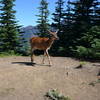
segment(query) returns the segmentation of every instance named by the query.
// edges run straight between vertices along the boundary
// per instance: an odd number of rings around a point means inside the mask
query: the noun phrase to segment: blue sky
[[[39,10],[36,8],[39,7],[40,0],[16,0],[15,3],[16,6],[13,8],[17,11],[16,16],[17,20],[18,20],[20,25],[26,26],[31,25],[35,26],[36,24],[37,17],[34,15],[37,15]],[[50,11],[49,19],[51,23],[51,18],[52,18],[51,14],[55,11],[55,2],[58,0],[47,0],[49,4],[49,8],[48,8]]]

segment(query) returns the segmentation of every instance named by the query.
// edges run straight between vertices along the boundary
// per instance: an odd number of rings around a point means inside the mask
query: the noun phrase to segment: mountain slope
[[[28,41],[31,37],[36,36],[35,34],[39,31],[38,30],[36,26],[26,26],[28,27],[24,27],[20,30],[25,33],[24,34],[23,37],[26,38],[24,39]]]

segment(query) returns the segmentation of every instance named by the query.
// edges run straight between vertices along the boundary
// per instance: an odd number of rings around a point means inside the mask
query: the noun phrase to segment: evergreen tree
[[[29,55],[29,49],[30,49],[29,45],[29,41],[26,40],[24,36],[24,32],[25,33],[22,29],[22,26],[17,26],[18,30],[17,28],[18,32],[18,36],[19,42],[17,49],[16,47],[17,51],[17,53],[24,55]]]
[[[92,27],[96,25],[100,25],[100,8],[99,6],[100,2],[97,0],[80,0],[72,1],[68,0],[67,6],[67,10],[65,12],[64,9],[63,10],[57,8],[61,8],[57,6],[56,9],[56,13],[52,14],[56,17],[53,18],[54,21],[52,25],[55,27],[60,29],[59,35],[60,39],[60,41],[55,43],[53,49],[55,51],[60,54],[65,56],[72,55],[71,53],[76,50],[77,46],[82,46],[86,47],[91,48],[92,43],[88,43],[83,40],[83,37],[90,36],[85,34],[88,34],[88,30]],[[57,12],[61,12],[61,11],[64,13],[60,14]],[[57,1],[62,1],[63,0],[59,0]],[[56,3],[59,4],[58,2]],[[61,6],[60,4],[59,6]],[[61,7],[63,8],[63,6]]]
[[[74,40],[76,44],[74,45],[83,45],[85,46],[86,44],[84,42],[80,41],[80,38],[84,36],[85,34],[92,26],[97,25],[98,22],[100,21],[99,18],[100,15],[95,12],[98,12],[99,6],[98,7],[99,3],[98,0],[78,0],[76,1],[70,2],[71,5],[74,6],[72,9],[74,13],[73,15],[75,20],[74,21],[73,34],[74,32]]]
[[[72,55],[71,52],[70,48],[71,50],[71,48],[74,44],[73,41],[74,43],[73,38],[74,38],[73,35],[74,37],[73,30],[73,24],[75,20],[74,21],[72,9],[70,4],[70,0],[68,0],[66,7],[66,10],[65,10],[63,22],[64,22],[63,25],[63,31],[62,38],[62,42],[61,46],[62,46],[64,51],[62,52],[66,52],[63,54],[66,56]],[[67,42],[66,43],[66,41],[67,41]]]
[[[40,5],[39,9],[38,7],[39,11],[39,15],[37,15],[38,19],[37,21],[38,25],[38,30],[40,31],[36,34],[39,35],[41,37],[47,36],[47,31],[49,27],[49,25],[48,20],[49,22],[48,17],[49,13],[48,6],[48,2],[45,0],[41,0]]]
[[[7,52],[11,50],[17,51],[16,50],[19,45],[18,31],[18,27],[17,22],[15,19],[15,15],[16,11],[14,9],[13,11],[13,6],[15,6],[14,1],[16,0],[1,0],[0,4],[1,2],[0,11],[1,9],[0,18],[0,51],[4,51],[2,52],[7,51]]]
[[[79,53],[80,56],[81,54],[80,58],[81,57],[85,55],[86,56],[87,54],[87,57],[84,58],[93,58],[95,54],[93,56],[92,53],[94,52],[93,45],[94,47],[93,41],[96,40],[95,44],[96,43],[100,43],[98,42],[97,42],[99,38],[98,33],[98,31],[92,30],[98,27],[94,27],[97,25],[99,26],[100,25],[99,21],[100,23],[100,14],[99,14],[100,12],[99,11],[100,7],[99,6],[100,2],[97,0],[79,0],[71,2],[70,3],[72,6],[73,15],[72,15],[74,19],[73,21],[73,23],[74,21],[72,30],[73,34],[73,45],[74,43],[73,48],[75,50],[77,46],[77,50],[75,52],[77,51],[77,55]],[[96,39],[93,38],[95,38],[96,35]],[[99,29],[99,27],[97,28]],[[91,32],[91,36],[90,34]],[[95,36],[94,35],[95,33]]]
[[[51,26],[55,28],[55,29],[59,29],[58,35],[59,39],[59,41],[55,41],[53,45],[54,45],[51,50],[53,51],[51,52],[56,52],[56,54],[61,54],[60,50],[61,52],[60,48],[62,48],[63,40],[63,35],[64,37],[63,33],[63,29],[64,19],[64,3],[66,3],[62,0],[58,0],[56,3],[55,12],[53,14],[53,19],[52,17],[53,21],[53,22]]]
[[[53,13],[53,16],[55,17],[52,18],[54,22],[52,24],[53,28],[54,26],[55,28],[60,30],[61,32],[62,28],[63,21],[64,15],[64,1],[62,0],[58,0],[56,3],[55,13]]]
[[[100,1],[98,0],[93,0],[93,5],[92,3],[90,18],[91,16],[91,22],[92,26],[98,26],[96,25],[100,26]]]

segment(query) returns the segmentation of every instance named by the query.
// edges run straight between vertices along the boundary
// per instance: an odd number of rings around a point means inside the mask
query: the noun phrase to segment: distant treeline
[[[48,0],[41,0],[38,8],[39,12],[39,14],[35,16],[38,18],[37,21],[37,25],[38,31],[36,35],[40,36],[41,37],[47,37],[48,35],[48,29],[59,29],[58,35],[60,39],[54,43],[50,51],[51,54],[55,56],[71,56],[80,58],[91,59],[100,59],[100,1],[98,0],[69,0],[65,1],[63,0],[57,0],[57,2],[55,2],[56,6],[55,7],[55,12],[51,15],[53,15],[53,20],[52,24],[49,24],[49,20],[48,15],[49,17],[50,12],[48,9],[49,3],[46,1]],[[15,15],[16,11],[14,9],[13,11],[14,1],[16,0],[1,0],[0,3],[0,48],[0,52],[9,52],[13,50],[15,53],[19,53],[28,54],[29,50],[29,44],[24,40],[23,35],[24,32],[21,32],[20,30],[21,26],[18,25],[16,19],[15,20]]]

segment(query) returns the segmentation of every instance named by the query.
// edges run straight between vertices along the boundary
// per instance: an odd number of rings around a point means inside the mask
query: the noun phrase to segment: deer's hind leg
[[[52,65],[50,57],[48,52],[48,48],[46,51],[47,58],[48,56],[49,66],[51,66]]]
[[[34,64],[34,49],[31,49],[31,63]]]
[[[44,64],[45,59],[46,55],[46,51],[44,51],[43,60],[42,59],[42,64]]]

